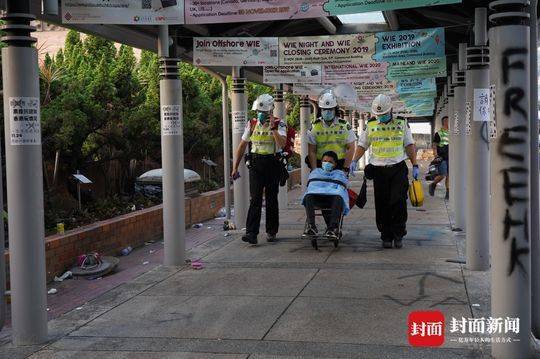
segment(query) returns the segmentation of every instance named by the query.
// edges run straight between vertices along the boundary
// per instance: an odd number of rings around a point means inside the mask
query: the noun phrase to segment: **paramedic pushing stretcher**
[[[376,223],[381,236],[382,243],[384,248],[392,248],[392,243],[397,248],[402,248],[402,240],[406,233],[407,210],[408,170],[405,160],[409,158],[413,166],[413,178],[418,179],[419,170],[416,160],[416,150],[411,131],[406,120],[398,117],[394,118],[392,111],[392,101],[389,96],[381,94],[376,97],[372,104],[372,112],[375,116],[367,124],[358,141],[358,145],[353,161],[354,163],[363,156],[370,145],[372,149],[372,155],[369,160],[370,164],[365,169],[366,177],[373,177],[376,213]],[[369,171],[373,175],[368,175]]]
[[[338,238],[339,234],[339,224],[342,214],[346,215],[349,211],[348,180],[346,175],[343,171],[336,169],[338,162],[338,157],[336,153],[332,151],[328,151],[323,154],[322,159],[322,168],[317,168],[312,171],[309,176],[307,189],[302,202],[305,207],[307,218],[307,222],[304,234],[306,236],[315,236],[318,232],[315,222],[315,208],[321,208],[329,210],[322,212],[327,225],[326,236],[332,238]]]

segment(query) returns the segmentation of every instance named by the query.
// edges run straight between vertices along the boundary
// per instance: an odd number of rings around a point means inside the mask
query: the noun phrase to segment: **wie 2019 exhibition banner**
[[[62,0],[62,18],[64,23],[126,24],[202,24],[240,22],[286,20],[323,17],[377,11],[381,11],[448,4],[461,3],[461,0],[337,0],[255,0],[230,1],[208,0],[109,0],[105,1],[93,0]]]

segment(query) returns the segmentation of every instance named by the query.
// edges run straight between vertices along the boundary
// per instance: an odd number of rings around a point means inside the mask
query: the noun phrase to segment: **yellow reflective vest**
[[[375,120],[369,121],[367,125],[368,138],[372,148],[372,155],[377,158],[383,159],[396,158],[403,156],[405,153],[404,144],[405,132],[407,124],[405,120],[397,118],[385,124]]]
[[[316,141],[316,151],[317,159],[321,160],[324,153],[328,151],[332,151],[336,153],[339,159],[344,159],[347,151],[347,140],[349,136],[350,125],[346,120],[340,119],[334,122],[329,126],[325,126],[322,119],[317,119],[313,124],[311,131]]]
[[[251,152],[256,154],[265,155],[274,154],[276,151],[276,147],[273,135],[270,126],[264,126],[257,122],[250,137],[251,143]]]

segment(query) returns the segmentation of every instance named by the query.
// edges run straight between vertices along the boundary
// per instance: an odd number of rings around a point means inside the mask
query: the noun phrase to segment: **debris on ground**
[[[223,226],[223,230],[226,231],[231,230],[235,230],[236,228],[235,224],[231,221],[229,220],[225,220]]]
[[[200,259],[199,260],[191,261],[191,265],[192,269],[197,270],[203,269],[204,267],[204,265]]]
[[[230,236],[230,233],[224,233],[224,237],[226,237]]]
[[[156,250],[151,250],[150,249],[149,254],[153,254],[155,251]]]
[[[149,264],[149,261],[145,261],[141,264],[145,265]]]
[[[196,223],[198,224],[194,224],[193,223],[192,228],[197,229],[202,228],[203,226],[203,224],[201,223]]]
[[[55,294],[59,291],[55,288],[52,288],[48,290],[47,293],[48,294]]]
[[[121,250],[121,254],[124,256],[126,256],[130,254],[133,250],[134,249],[130,246],[127,247]]]
[[[65,280],[66,279],[71,278],[73,274],[72,273],[71,271],[67,271],[59,277],[57,276],[55,276],[53,280],[56,282],[61,282]]]

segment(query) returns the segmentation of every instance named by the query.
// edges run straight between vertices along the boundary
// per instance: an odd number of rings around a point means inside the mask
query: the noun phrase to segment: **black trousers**
[[[374,166],[374,189],[377,227],[381,235],[381,239],[388,242],[396,237],[402,237],[406,235],[407,209],[407,193],[409,185],[408,180],[408,169],[405,160],[393,166]]]
[[[279,182],[281,171],[281,165],[274,155],[253,155],[251,162],[251,168],[249,169],[250,189],[250,204],[247,217],[246,226],[246,234],[256,236],[259,232],[261,217],[263,194],[264,194],[266,205],[266,233],[271,234],[277,234],[279,226],[279,209],[278,202]]]
[[[334,230],[339,227],[339,222],[343,209],[343,201],[341,197],[336,195],[327,195],[309,194],[304,197],[304,202],[307,218],[307,223],[313,226],[315,225],[315,208],[321,208],[330,209],[330,211],[323,211],[322,213],[328,228]]]

